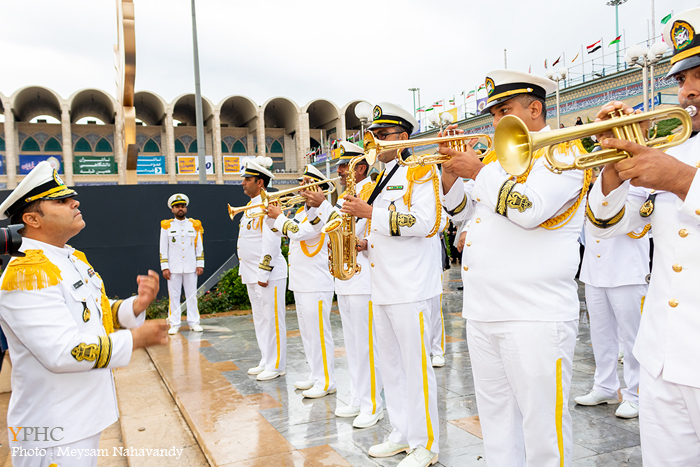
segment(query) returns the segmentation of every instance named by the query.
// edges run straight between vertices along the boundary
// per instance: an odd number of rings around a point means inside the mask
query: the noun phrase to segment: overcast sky
[[[504,67],[503,49],[507,49],[508,68],[544,75],[544,59],[551,63],[564,52],[569,63],[583,47],[603,38],[604,50],[614,50],[607,45],[615,36],[615,8],[606,5],[604,0],[501,0],[483,1],[433,0],[373,1],[267,0],[247,1],[221,0],[198,1],[197,15],[202,93],[216,103],[231,94],[246,95],[260,104],[273,97],[285,95],[301,106],[314,99],[326,98],[341,106],[353,99],[397,102],[409,110],[413,104],[409,87],[420,87],[422,104],[456,95],[483,82],[486,72]],[[0,93],[6,96],[27,85],[48,86],[65,98],[81,88],[101,88],[115,96],[113,45],[116,41],[116,9],[114,0],[0,0]],[[135,0],[137,60],[135,89],[153,91],[169,101],[181,94],[194,92],[190,0]],[[620,31],[628,45],[646,40],[652,0],[630,0],[619,7]],[[655,0],[656,35],[662,32],[661,17],[699,5],[697,0]]]

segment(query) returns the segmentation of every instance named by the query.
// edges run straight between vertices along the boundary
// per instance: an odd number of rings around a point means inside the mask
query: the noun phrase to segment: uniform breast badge
[[[395,201],[391,201],[391,203],[388,208],[388,210],[392,212],[396,212],[396,207],[394,203],[395,203]]]
[[[653,213],[654,209],[654,204],[656,193],[652,193],[654,194],[650,194],[648,198],[641,207],[639,211],[641,217],[647,218]]]
[[[83,308],[82,320],[86,323],[90,320],[91,316],[91,313],[85,302],[82,302]]]
[[[172,240],[173,243],[177,242],[176,241],[175,237],[173,237]]]

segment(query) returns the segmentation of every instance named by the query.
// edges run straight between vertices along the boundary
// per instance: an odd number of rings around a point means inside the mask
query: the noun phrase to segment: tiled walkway
[[[219,465],[317,465],[392,466],[399,463],[403,455],[385,459],[370,459],[366,454],[369,447],[386,439],[391,429],[387,417],[373,428],[353,429],[352,418],[336,418],[333,413],[337,405],[346,405],[349,400],[349,377],[344,349],[340,317],[336,310],[331,316],[336,358],[335,362],[338,393],[319,399],[304,399],[293,386],[294,381],[304,379],[308,374],[295,312],[289,309],[286,316],[288,340],[286,376],[267,382],[259,382],[247,374],[248,369],[256,365],[260,357],[251,316],[233,316],[207,319],[203,321],[205,332],[201,334],[186,332],[172,341],[170,349],[158,354],[151,353],[157,366],[167,366],[166,373],[176,380],[183,375],[177,368],[177,361],[191,364],[199,359],[194,368],[206,363],[232,385],[227,388],[220,378],[210,390],[223,400],[221,404],[191,401],[196,410],[212,412],[227,410],[226,397],[240,402],[235,407],[246,420],[245,428],[236,433],[235,423],[231,425],[230,438],[249,439],[252,430],[267,433],[265,437],[279,444],[280,457],[273,457],[244,445],[245,456]],[[465,320],[461,317],[462,293],[456,289],[461,285],[458,268],[453,267],[445,281],[443,307],[446,338],[446,367],[435,369],[439,390],[440,466],[486,466],[478,418],[465,331]],[[637,420],[622,420],[614,416],[615,406],[581,407],[573,404],[573,398],[590,390],[595,369],[587,324],[582,323],[576,348],[571,395],[569,403],[573,418],[574,436],[574,466],[641,466],[640,444]],[[215,436],[220,417],[199,416],[200,430]],[[227,442],[209,437],[207,443]]]

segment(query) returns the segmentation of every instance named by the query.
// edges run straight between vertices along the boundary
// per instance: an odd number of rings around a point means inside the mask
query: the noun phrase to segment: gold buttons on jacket
[[[371,267],[374,267],[374,263],[371,263]]]
[[[480,202],[480,198],[477,198],[477,202]]]
[[[596,239],[596,243],[600,243],[600,239]]]
[[[677,272],[678,273],[682,271],[682,265],[681,265],[677,263],[672,266],[673,271]]]
[[[681,229],[679,232],[679,236],[683,238],[687,237],[688,233],[689,232],[685,229]]]
[[[464,271],[468,271],[468,267],[466,266],[463,267]]]
[[[466,246],[469,247],[470,247],[472,243],[469,241],[467,243],[466,241]]]
[[[599,258],[602,256],[599,254],[597,254],[597,257]]]
[[[672,299],[668,302],[671,307],[677,307],[679,303],[676,299]]]
[[[700,161],[699,161],[695,164],[696,168],[700,168]]]
[[[371,248],[374,248],[374,245],[372,243]]]
[[[700,209],[696,209],[695,212],[696,215],[700,215]]]
[[[652,193],[655,193],[655,189],[651,189],[650,192],[650,193],[654,194]]]
[[[603,201],[602,204],[604,206],[608,206],[609,203],[607,201]]]
[[[479,219],[478,217],[475,222],[478,223],[482,222],[481,221],[480,217]]]

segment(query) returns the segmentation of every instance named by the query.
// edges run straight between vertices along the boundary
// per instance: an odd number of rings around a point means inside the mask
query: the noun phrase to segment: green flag
[[[671,19],[672,15],[673,14],[668,14],[668,15],[661,19],[661,24],[665,24]]]

